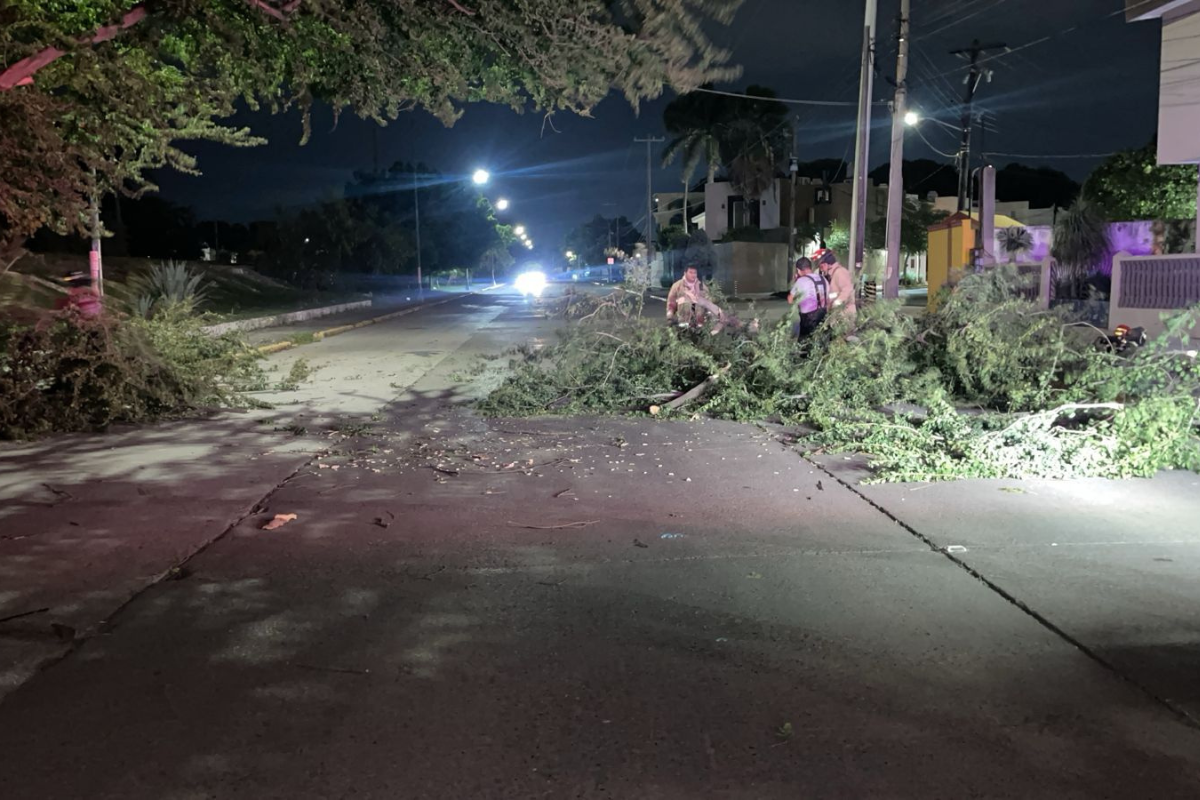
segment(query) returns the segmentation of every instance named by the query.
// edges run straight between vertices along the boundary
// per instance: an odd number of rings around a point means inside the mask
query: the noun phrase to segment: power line
[[[829,107],[856,107],[859,103],[843,101],[805,100],[786,98],[761,96],[735,92],[711,89],[700,87],[693,91],[725,96],[764,101],[773,101],[787,104]],[[887,101],[876,101],[874,105],[888,105]]]
[[[917,39],[925,39],[936,35],[977,16],[987,11],[992,11],[1008,0],[997,0],[991,6],[983,7],[977,9],[971,13],[959,16],[951,21],[932,31],[922,33]]]
[[[932,144],[925,136],[918,126],[913,128],[918,135],[930,149],[944,157],[957,160],[959,158],[958,154],[952,154],[941,150]]]
[[[1095,159],[1108,158],[1118,154],[1117,152],[1082,154],[1021,154],[990,152],[983,154],[986,156],[1008,158],[1018,158],[1040,160],[1081,159]]]
[[[1062,30],[1036,39],[1015,48],[1009,48],[1003,53],[980,59],[979,64],[983,64],[999,58],[1011,55],[1077,31],[1094,24],[1101,23],[1118,16],[1127,14],[1152,3],[1160,2],[1160,0],[1140,0],[1136,4],[1128,8],[1124,7],[1091,20],[1085,20]],[[943,77],[961,72],[971,67],[960,67],[941,73]]]

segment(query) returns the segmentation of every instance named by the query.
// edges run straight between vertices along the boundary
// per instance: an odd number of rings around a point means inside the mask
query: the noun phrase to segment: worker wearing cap
[[[93,319],[100,316],[103,309],[101,299],[92,286],[91,280],[85,273],[75,272],[64,276],[62,282],[68,286],[68,293],[66,297],[60,299],[56,305],[57,309],[71,312],[87,319]]]
[[[829,285],[829,303],[832,314],[846,319],[853,328],[857,312],[853,280],[848,269],[839,263],[834,252],[827,249],[820,249],[812,256],[812,260],[818,267]]]

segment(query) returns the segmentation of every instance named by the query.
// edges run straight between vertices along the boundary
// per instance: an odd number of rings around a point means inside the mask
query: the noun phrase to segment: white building
[[[1200,56],[1200,0],[1126,0],[1127,19],[1131,21],[1160,20],[1162,25],[1162,41],[1158,141],[1158,159],[1160,164],[1185,164],[1200,163]]]
[[[704,216],[703,225],[710,240],[716,241],[724,237],[729,230],[741,228],[753,228],[764,230],[780,228],[780,204],[782,179],[777,179],[773,184],[760,198],[749,200],[735,193],[730,182],[720,181],[706,184],[704,188]]]

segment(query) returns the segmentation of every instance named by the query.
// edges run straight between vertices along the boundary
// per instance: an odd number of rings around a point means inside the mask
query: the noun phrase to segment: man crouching
[[[712,302],[707,288],[700,278],[696,266],[687,266],[682,278],[674,283],[669,291],[667,301],[667,322],[696,327],[704,326],[709,311],[719,318],[721,313]]]

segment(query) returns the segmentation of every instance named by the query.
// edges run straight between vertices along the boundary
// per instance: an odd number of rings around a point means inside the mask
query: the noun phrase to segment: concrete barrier
[[[343,312],[371,307],[373,300],[366,300],[302,310],[269,316],[227,322],[205,327],[203,330],[207,333],[215,336],[234,331],[246,332],[271,327],[276,327],[319,318]]]

